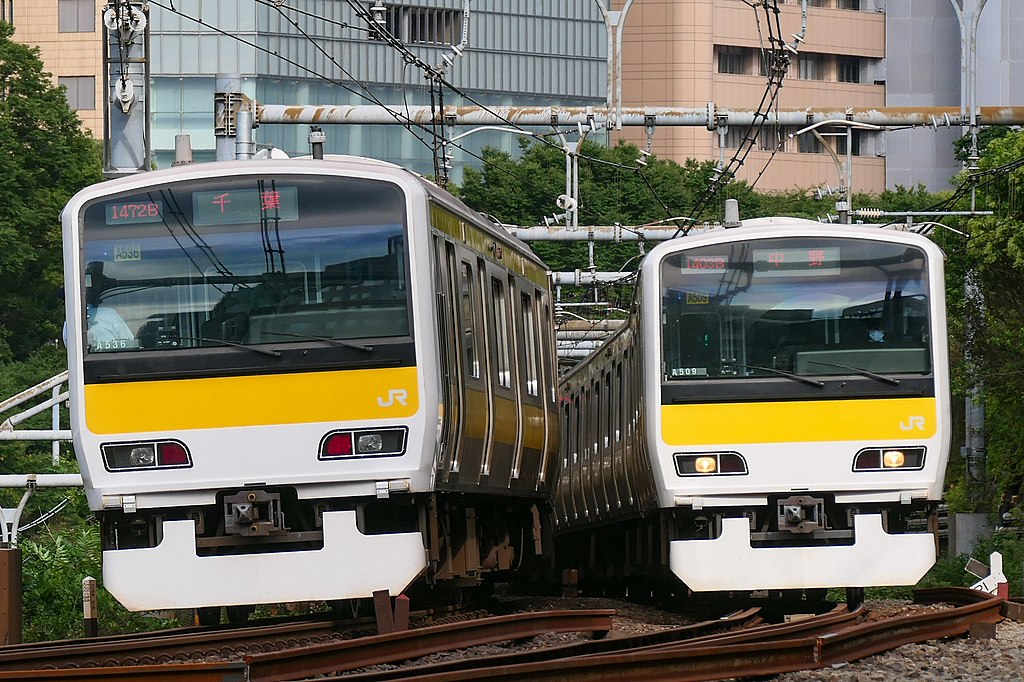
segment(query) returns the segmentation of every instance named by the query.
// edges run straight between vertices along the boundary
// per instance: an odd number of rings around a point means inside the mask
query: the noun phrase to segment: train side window
[[[491,278],[492,307],[491,305],[493,337],[496,342],[495,355],[496,367],[496,377],[500,386],[508,389],[511,385],[511,377],[509,365],[509,331],[504,282],[496,278]]]
[[[606,398],[602,415],[604,419],[604,427],[602,431],[603,443],[603,447],[608,448],[612,442],[612,432],[614,428],[614,414],[613,410],[614,400],[612,390],[612,375],[610,370],[604,374],[604,387]]]
[[[521,293],[521,299],[522,313],[525,338],[526,375],[525,380],[527,394],[531,396],[537,396],[539,391],[537,351],[537,344],[538,340],[536,316],[532,298],[528,293]]]
[[[580,412],[580,398],[577,394],[573,399],[573,422],[572,427],[573,431],[572,438],[573,442],[571,448],[573,464],[578,463],[582,447],[583,435],[581,427],[582,416]]]
[[[473,278],[472,265],[466,261],[462,261],[460,271],[460,314],[463,331],[463,347],[465,355],[466,366],[471,377],[476,378],[480,377],[479,361],[476,343],[475,322],[475,311],[477,307],[474,298]]]
[[[614,398],[612,409],[612,418],[614,438],[615,443],[621,442],[622,438],[622,417],[621,410],[622,398],[625,390],[623,382],[622,364],[620,360],[615,367],[615,389],[613,394]]]

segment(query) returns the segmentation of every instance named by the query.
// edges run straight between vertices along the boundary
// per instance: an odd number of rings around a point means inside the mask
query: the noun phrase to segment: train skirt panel
[[[750,522],[745,518],[727,518],[722,520],[721,534],[716,539],[675,541],[670,543],[669,558],[672,572],[694,591],[771,590],[916,584],[933,565],[935,554],[935,540],[931,533],[889,535],[883,528],[881,514],[862,514],[854,517],[854,544],[845,546],[772,547],[751,548]]]
[[[155,547],[102,552],[104,586],[129,610],[192,608],[211,604],[230,605],[358,598],[386,589],[390,595],[399,595],[426,567],[426,556],[420,533],[365,535],[357,529],[355,511],[326,512],[323,516],[323,548],[318,550],[218,556],[198,556],[193,521],[185,520],[163,522],[163,541]]]

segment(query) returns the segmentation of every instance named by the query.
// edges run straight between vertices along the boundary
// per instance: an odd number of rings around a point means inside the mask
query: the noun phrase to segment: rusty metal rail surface
[[[31,643],[0,647],[0,671],[18,671],[31,669],[105,667],[188,662],[203,655],[214,655],[225,659],[234,651],[252,646],[275,646],[274,641],[291,647],[319,643],[328,639],[341,637],[353,628],[373,628],[372,620],[318,618],[298,621],[292,620],[236,627],[194,627],[100,638]],[[239,660],[247,651],[240,651],[236,656]]]
[[[471,669],[434,671],[433,666],[420,669],[405,669],[400,678],[412,682],[455,682],[465,680],[517,680],[528,682],[565,679],[569,672],[575,682],[597,682],[626,679],[661,680],[680,682],[766,675],[821,668],[843,662],[855,660],[911,643],[967,633],[972,623],[994,623],[999,621],[1003,599],[966,588],[943,588],[917,592],[914,599],[920,603],[948,602],[957,605],[949,610],[888,619],[873,623],[854,624],[848,619],[836,619],[834,613],[783,626],[768,626],[722,636],[715,637],[612,654],[585,655],[533,663],[488,665],[488,659],[477,659]],[[832,617],[832,631],[806,634],[811,629],[821,629],[813,622]],[[373,678],[369,676],[351,676],[352,680]]]
[[[258,680],[292,680],[317,674],[350,669],[453,649],[501,641],[525,639],[548,632],[590,631],[602,635],[609,631],[614,610],[588,610],[535,612],[457,622],[386,634],[336,642],[327,645],[301,646],[293,650],[245,656],[245,662],[187,663],[170,663],[163,665],[110,666],[70,669],[24,670],[0,672],[0,680],[85,680],[114,679],[120,682],[162,682],[166,680],[196,680],[202,682],[254,682]]]
[[[975,623],[995,623],[1001,620],[1002,599],[966,588],[945,588],[914,593],[918,603],[946,602],[957,605],[950,609],[866,623],[855,623],[863,611],[845,612],[839,610],[793,623],[748,628],[719,635],[696,636],[709,622],[645,635],[549,649],[542,659],[525,662],[509,656],[463,660],[456,663],[350,676],[353,680],[399,679],[421,682],[497,679],[535,682],[566,679],[567,674],[579,682],[630,679],[688,681],[767,675],[823,667],[854,660],[909,643],[963,634]],[[547,632],[584,631],[603,633],[610,630],[612,610],[591,610],[519,614],[429,627],[402,632],[247,656],[243,662],[182,664],[112,668],[0,672],[0,680],[99,680],[154,682],[185,680],[237,682],[267,680],[294,680],[492,642],[524,639]],[[749,623],[754,610],[733,616],[732,623]],[[672,639],[671,630],[688,630],[685,640]],[[617,642],[623,642],[630,649],[615,651]]]
[[[602,636],[611,630],[614,610],[600,609],[596,610],[568,610],[524,613],[453,623],[298,649],[246,656],[249,682],[291,680],[344,670],[352,670],[381,663],[405,660],[439,652],[502,641],[527,639],[542,634],[557,632],[591,632]]]
[[[648,633],[590,641],[536,649],[484,658],[462,659],[421,666],[348,675],[345,679],[376,682],[405,679],[411,675],[438,674],[477,668],[484,662],[488,665],[513,665],[563,659],[579,656],[604,654],[698,641],[709,636],[719,636],[725,631],[751,627],[761,623],[760,608],[751,608],[712,620]]]
[[[76,682],[97,682],[101,680],[110,680],[114,682],[245,682],[245,664],[238,662],[233,663],[189,663],[119,667],[105,667],[95,668],[32,670],[0,673],[0,680]]]

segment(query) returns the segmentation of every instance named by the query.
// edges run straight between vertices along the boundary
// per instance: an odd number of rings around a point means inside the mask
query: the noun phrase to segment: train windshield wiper
[[[862,368],[842,364],[808,360],[809,364],[813,364],[849,370],[855,373],[895,386],[900,384],[900,380],[893,377],[878,374]]]
[[[819,388],[823,388],[825,385],[823,382],[793,373],[768,367],[749,365],[731,364],[728,366],[743,369],[750,369],[763,371],[785,377],[789,379]]]
[[[266,349],[256,346],[221,339],[205,337],[173,337],[179,340],[186,341],[196,341],[210,343],[227,346],[234,347],[259,353],[273,357],[282,357],[279,351],[271,349]]]
[[[293,337],[301,339],[321,341],[344,347],[351,348],[367,352],[374,352],[374,347],[343,339],[315,335],[284,332],[263,331],[261,334]]]

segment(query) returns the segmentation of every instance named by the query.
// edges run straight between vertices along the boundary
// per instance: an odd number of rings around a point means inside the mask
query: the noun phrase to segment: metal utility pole
[[[103,45],[107,95],[104,99],[104,120],[106,132],[104,150],[104,173],[108,178],[124,176],[151,169],[149,98],[148,94],[149,70],[148,10],[144,3],[125,0],[112,0],[103,11],[102,18],[106,33]]]
[[[615,130],[622,130],[621,118],[622,114],[622,63],[621,59],[622,45],[622,35],[626,17],[632,5],[634,0],[627,0],[622,10],[614,11],[605,7],[604,0],[595,0],[604,20],[607,31],[608,48],[607,69],[607,107],[610,118],[614,119]]]
[[[965,443],[960,452],[966,461],[972,502],[979,507],[985,495],[984,485],[987,479],[987,451],[983,394],[983,384],[978,367],[979,359],[974,348],[983,323],[984,302],[977,279],[977,273],[972,268],[965,276],[965,299],[967,313],[965,347],[966,363],[973,382],[965,401]],[[961,120],[971,137],[971,146],[966,166],[969,171],[977,170],[979,155],[977,140],[979,112],[976,101],[977,93],[977,33],[980,16],[988,0],[950,0],[959,23],[961,42]],[[976,208],[976,187],[971,187],[971,211]]]
[[[852,207],[852,182],[853,170],[852,147],[853,140],[852,133],[854,128],[865,130],[877,131],[882,129],[877,125],[842,119],[821,121],[805,127],[789,135],[791,139],[810,131],[820,141],[823,147],[831,155],[839,174],[841,185],[840,190],[842,197],[840,201],[836,203],[836,208],[839,215],[839,224],[849,224]],[[846,159],[845,166],[841,164],[838,157],[821,135],[817,129],[824,126],[838,126],[846,128],[845,136],[846,142]]]

